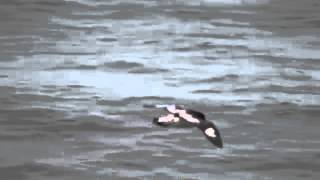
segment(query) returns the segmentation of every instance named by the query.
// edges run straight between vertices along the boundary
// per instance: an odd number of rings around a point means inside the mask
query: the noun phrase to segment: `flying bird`
[[[159,126],[166,127],[197,127],[202,131],[205,136],[211,143],[220,148],[223,148],[223,142],[219,131],[215,124],[210,121],[206,120],[205,115],[202,113],[194,110],[183,108],[185,107],[181,106],[173,104],[174,105],[144,105],[144,107],[151,108],[160,108],[165,109],[168,113],[167,115],[154,118],[153,123]]]

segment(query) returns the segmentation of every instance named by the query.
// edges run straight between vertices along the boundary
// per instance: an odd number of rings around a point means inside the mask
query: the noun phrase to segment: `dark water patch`
[[[319,47],[320,45],[320,41],[316,39],[314,40],[312,42],[312,40],[308,42],[307,43],[308,47],[312,48],[313,47]]]
[[[162,172],[155,172],[153,176],[149,177],[151,179],[158,179],[156,178],[163,179],[172,179],[174,178],[166,173]],[[189,178],[187,178],[184,179],[189,180],[195,180],[191,178],[187,179]]]
[[[115,160],[119,160],[119,157],[125,157],[126,160],[130,159],[134,159],[139,158],[140,160],[140,157],[149,157],[154,153],[153,151],[145,150],[131,150],[133,151],[129,151],[131,152],[129,153],[125,151],[126,152],[119,151],[118,153],[108,154],[103,158]]]
[[[54,85],[42,85],[40,91],[40,92],[44,93],[48,93],[51,94],[59,92],[60,93],[73,93],[71,92],[75,89],[82,88],[88,88],[87,86],[75,85],[60,86]],[[58,99],[60,98],[56,97],[55,96],[56,100],[60,100]],[[68,98],[65,98],[64,99],[64,100],[68,100],[66,99]],[[72,98],[70,98],[67,99],[70,99],[72,100]]]
[[[145,96],[143,97],[129,97],[118,100],[109,100],[103,99],[97,100],[97,104],[101,105],[114,106],[126,106],[130,104],[135,104],[138,105],[139,103],[142,108],[143,104],[161,104],[161,102],[170,103],[174,102],[175,99],[171,97],[150,96]]]
[[[153,68],[149,67],[145,67],[143,68],[136,68],[128,71],[128,73],[139,74],[150,74],[161,73],[165,73],[169,72],[169,70],[161,68]]]
[[[105,37],[107,38],[100,38],[99,40],[103,42],[114,42],[118,40],[117,38],[109,38]]]
[[[219,90],[210,89],[206,89],[208,90],[196,90],[191,92],[194,94],[218,94],[223,92]]]
[[[125,101],[136,102],[152,101],[174,101],[175,99],[171,97],[167,97],[155,96],[145,96],[141,97],[130,97],[122,99]]]
[[[165,83],[163,84],[169,87],[180,87],[180,85],[176,83]]]
[[[63,128],[64,132],[65,130],[82,131],[80,132],[87,131],[92,131],[97,132],[101,131],[104,132],[117,131],[115,132],[125,131],[126,129],[127,128],[118,127],[114,125],[104,125],[103,123],[91,122],[79,122],[81,123],[76,123],[72,125],[65,125],[60,127]]]
[[[311,178],[312,176],[311,172],[310,174],[305,173],[301,173],[297,175],[298,177],[303,178]]]
[[[199,173],[207,173],[209,171],[214,174],[219,174],[221,175],[224,171],[224,170],[212,168],[212,164],[208,164],[198,163],[192,162],[194,163],[190,163],[190,165],[184,166],[176,166],[176,168],[179,172],[184,173],[194,174]]]
[[[201,80],[198,82],[203,83],[207,83],[216,82],[230,80],[237,80],[239,77],[239,75],[233,74],[229,74],[227,75],[226,75],[222,77],[214,77],[206,79]]]
[[[301,16],[297,16],[290,15],[286,16],[283,16],[282,19],[287,20],[291,21],[290,20],[296,21],[303,20],[304,20],[308,17]]]
[[[192,65],[197,65],[204,66],[213,64],[212,59],[200,57],[193,57],[190,61]]]
[[[51,13],[49,14],[55,14],[56,12],[56,10],[54,9],[51,8],[53,7],[39,6],[36,5],[35,7],[29,8],[33,10],[32,11],[39,13],[47,14]],[[32,21],[32,20],[30,17],[30,21]]]
[[[164,148],[170,148],[173,147],[165,144],[163,144],[159,142],[153,142],[155,143],[151,142],[139,142],[135,143],[139,146],[144,147],[149,147]],[[167,136],[166,140],[168,138]],[[163,139],[165,139],[164,137]]]
[[[60,65],[62,66],[58,66],[52,67],[46,70],[54,70],[52,71],[57,70],[95,70],[99,67],[95,65],[70,65],[72,66],[68,65]]]
[[[239,27],[250,27],[250,24],[246,22],[243,22],[230,19],[217,19],[219,20],[215,20],[209,23],[212,24],[210,25],[221,27],[232,27],[230,28]]]
[[[73,85],[67,85],[68,88],[76,89],[87,88],[89,88],[87,86],[79,85],[75,85],[77,84]]]
[[[0,86],[0,98],[3,97],[8,97],[10,94],[14,94],[17,90],[17,88],[9,86]]]
[[[121,100],[120,101],[114,100],[108,100],[102,99],[104,100],[98,100],[97,103],[98,105],[109,106],[119,106],[123,107],[128,105],[129,101]]]
[[[32,141],[38,140],[42,140],[47,138],[49,136],[45,133],[38,132],[36,133],[25,133],[21,134],[17,133],[13,135],[14,134],[7,134],[1,133],[0,136],[0,140],[3,141],[19,141],[34,140]]]
[[[290,72],[292,73],[284,72],[280,73],[280,75],[283,79],[290,80],[301,81],[305,81],[312,80],[312,76],[307,75],[305,74],[301,71],[297,71],[295,72]]]
[[[206,58],[204,59],[211,61],[215,61],[219,60],[219,57],[217,56],[205,56],[202,58]]]
[[[186,52],[194,50],[196,50],[192,47],[179,47],[175,48],[171,48],[170,50],[178,52]]]
[[[129,62],[121,60],[119,61],[117,61],[104,63],[104,66],[114,69],[127,69],[136,68],[140,68],[144,67],[144,65],[139,63],[133,62]]]
[[[304,106],[292,103],[283,103],[265,104],[261,103],[256,106],[256,111],[251,114],[254,117],[261,120],[264,117],[268,117],[265,122],[272,122],[276,123],[278,127],[286,127],[293,126],[290,128],[297,128],[295,132],[305,132],[309,136],[313,137],[312,133],[316,130],[314,127],[319,126],[318,116],[320,115],[320,108],[318,105],[312,106]],[[306,127],[309,131],[304,131],[307,129],[300,127]],[[275,125],[273,128],[274,129],[278,128]],[[259,115],[261,117],[255,117]]]
[[[45,1],[33,1],[32,4],[42,6],[54,8],[60,7],[65,5],[68,3],[65,1],[54,1],[54,2],[47,0],[43,0]]]
[[[298,109],[299,107],[299,105],[294,103],[288,102],[280,102],[278,103],[269,104],[267,103],[260,103],[256,105],[256,108],[260,110],[273,110],[274,107],[276,109],[274,110],[285,109]]]
[[[149,168],[146,161],[142,160],[130,160],[132,161],[125,160],[127,161],[123,160],[122,161],[120,160],[117,164],[121,167],[122,167],[130,169],[134,169],[147,170],[151,170],[150,166]]]
[[[189,108],[192,109],[202,112],[208,115],[211,113],[215,114],[215,116],[219,114],[216,113],[236,112],[238,111],[241,114],[243,110],[246,110],[247,108],[246,106],[238,105],[219,104],[213,104],[210,102],[206,102],[205,100],[199,101],[194,101],[185,100],[181,101],[177,101],[176,105],[177,104],[181,104],[184,105]],[[225,113],[224,115],[226,115]]]
[[[229,74],[221,77],[214,77],[202,79],[194,80],[187,80],[181,81],[185,84],[191,84],[206,83],[204,84],[211,83],[221,82],[230,81],[235,81],[239,79],[239,75],[233,74]]]
[[[194,33],[189,33],[184,35],[188,37],[199,38],[212,38],[216,40],[223,40],[227,39],[230,40],[235,39],[233,40],[245,39],[245,34],[239,33],[224,35],[226,34],[209,33],[200,33],[192,32]],[[209,45],[211,44],[207,44],[210,42],[206,42],[208,43],[205,43],[205,45]],[[213,43],[212,46],[213,48]]]
[[[74,51],[70,50],[69,52],[65,50],[63,51],[43,51],[37,50],[33,50],[31,51],[27,54],[31,56],[36,55],[51,55],[56,56],[54,55],[61,56],[59,55],[64,56],[71,56],[84,55],[82,56],[96,55],[96,53],[92,52],[76,51]]]
[[[311,27],[319,28],[320,26],[320,20],[316,19],[318,20],[315,19],[313,20],[308,20],[304,21],[304,24],[309,25],[311,25]]]
[[[10,95],[7,96],[9,97],[3,97],[5,98],[0,97],[0,110],[5,112],[6,110],[10,110],[14,109],[19,105],[21,104],[17,101],[16,100],[12,100],[10,97]],[[0,113],[0,117],[3,116],[1,117],[5,117],[7,116],[6,114],[2,114],[2,116]]]
[[[161,42],[156,40],[151,40],[149,41],[144,41],[143,44],[148,45],[153,44],[157,44]]]
[[[1,167],[0,169],[0,173],[3,179],[4,178],[12,180],[15,180],[28,179],[28,175],[23,171],[24,167],[21,167],[16,166],[12,167]]]
[[[312,156],[316,159],[320,159],[320,153],[316,153]]]
[[[63,88],[61,86],[53,85],[42,85],[42,87],[47,89],[51,89],[62,90],[59,88]]]
[[[6,57],[3,57],[4,55],[3,53],[2,57],[4,59],[0,59],[0,61],[5,62],[11,62],[19,59],[17,58],[12,58],[9,54],[7,58],[7,54]],[[10,70],[15,70],[19,69],[18,67],[8,66],[3,65],[5,66],[0,66],[0,70],[7,70],[5,71]]]
[[[29,179],[31,180],[35,178],[35,177],[39,177],[39,179],[42,179],[56,177],[61,177],[62,175],[65,177],[73,176],[78,174],[78,177],[80,172],[73,170],[68,170],[64,168],[60,167],[45,165],[46,164],[30,163],[26,163],[24,164],[12,166],[4,166],[0,167],[0,173],[2,178],[10,180],[14,180]]]
[[[280,65],[287,68],[293,68],[305,70],[318,70],[320,66],[320,62],[319,59],[312,59],[308,58],[302,59],[294,58],[283,56],[276,56],[278,57],[267,55],[251,55],[256,58],[255,59],[255,60],[260,61],[266,61],[271,62],[274,66],[279,65]]]
[[[17,100],[17,101],[32,102],[49,102],[64,101],[65,99],[54,97],[47,95],[30,94],[23,93],[19,93],[19,94],[12,95],[11,98],[13,98]]]
[[[54,28],[56,33],[59,32],[60,29],[62,29],[70,31],[81,31],[88,32],[92,31],[92,27],[88,26],[76,26],[71,24],[65,23],[55,23],[54,27],[52,28]],[[103,27],[102,29],[101,27],[101,31],[108,33],[111,33],[108,29],[107,27]],[[94,27],[98,30],[99,29],[98,25],[97,27]],[[85,53],[82,55],[91,55],[89,54],[85,54]],[[60,36],[66,36],[62,34],[61,34]],[[81,55],[81,52],[80,53]]]
[[[300,86],[288,87],[277,85],[270,85],[265,87],[251,88],[238,88],[233,90],[232,92],[240,93],[241,92],[262,92],[260,93],[267,92],[277,92],[289,94],[308,94],[319,95],[320,93],[320,87],[316,86],[310,86],[308,85],[304,86]]]
[[[216,45],[214,45],[209,42],[202,42],[204,43],[197,44],[197,47],[202,50],[204,50],[216,48]]]
[[[30,119],[26,117],[22,119],[21,117],[17,117],[14,115],[1,115],[0,117],[1,117],[6,120],[0,120],[0,124],[2,124],[4,126],[21,126],[20,130],[27,129],[30,125],[31,127],[36,126],[41,126],[46,124],[46,123],[35,120]],[[8,113],[7,111],[4,112]],[[21,127],[22,125],[24,127]]]
[[[80,65],[76,67],[75,68],[75,69],[82,70],[93,70],[97,69],[97,66],[95,65]]]
[[[168,16],[175,18],[177,18],[182,21],[187,22],[191,21],[193,22],[201,20],[201,22],[208,22],[214,18],[226,18],[224,17],[228,14],[224,14],[221,10],[224,7],[220,7],[206,6],[205,3],[199,2],[198,5],[191,5],[180,3],[173,3],[171,2],[166,5],[161,6],[164,10],[165,11],[161,13],[165,13]]]
[[[116,133],[131,132],[131,133],[145,131],[149,128],[143,127],[125,127],[123,124],[125,123],[120,119],[105,119],[104,117],[89,115],[91,116],[80,116],[67,119],[62,119],[54,123],[39,128],[39,130],[45,131],[48,132],[82,132],[105,132],[110,134],[111,133]]]
[[[237,53],[234,53],[237,51],[246,53],[252,50],[249,49],[249,47],[242,45],[233,45],[235,44],[228,45],[214,44],[210,42],[206,41],[207,42],[202,42],[197,44],[193,46],[181,47],[170,48],[170,50],[178,52],[200,51],[207,50],[214,50],[220,56],[223,54],[228,54],[226,53],[231,52],[233,53],[233,57],[243,57],[241,56],[236,56]],[[207,37],[198,37],[201,38],[209,38]],[[213,38],[216,39],[218,38]],[[247,57],[246,55],[245,57]]]
[[[113,122],[113,120],[109,120],[105,118],[107,117],[92,115],[80,115],[78,116],[77,116],[69,118],[63,118],[58,120],[59,122],[63,122],[80,123],[84,122],[84,123],[88,122],[99,123],[109,123],[106,121],[110,121]]]
[[[320,113],[320,106],[318,105],[314,105],[316,106],[307,106],[299,107],[301,108],[297,109],[297,112],[301,114],[301,115],[305,115],[305,116],[310,118],[311,119],[318,117],[319,117]]]
[[[200,9],[194,9],[190,8],[188,9],[179,9],[176,11],[178,14],[185,15],[189,15],[194,16],[196,14],[200,14],[205,12]]]
[[[30,108],[28,109],[8,110],[2,110],[6,117],[1,123],[6,122],[7,126],[8,124],[17,125],[42,125],[45,123],[49,123],[49,121],[53,121],[65,116],[66,114],[65,112],[56,110],[41,108]]]
[[[129,19],[139,16],[137,12],[141,11],[141,9],[135,9],[134,11],[132,7],[129,8],[131,9],[124,9],[113,12],[108,15],[105,16],[105,18],[114,20],[118,19],[117,20]],[[122,8],[124,8],[123,6]]]
[[[312,171],[316,172],[320,170],[320,164],[317,162],[307,162],[299,160],[292,160],[288,162],[272,162],[264,163],[261,165],[255,165],[254,167],[250,167],[244,168],[248,170],[261,171],[273,171],[278,170],[276,171],[285,170],[290,170],[288,169],[295,170],[301,170]]]
[[[0,78],[8,78],[9,76],[8,75],[0,74]]]
[[[153,138],[160,139],[167,139],[168,137],[168,135],[163,135],[165,134],[161,135],[154,135],[146,136],[143,138],[148,139],[155,139]]]
[[[249,49],[249,47],[241,45],[215,45],[214,50],[215,48],[216,53],[220,55],[226,54],[230,56],[232,58],[248,58],[247,53],[248,55],[248,51],[253,51]],[[245,55],[235,55],[239,53],[243,54]],[[228,53],[230,54],[227,54]]]

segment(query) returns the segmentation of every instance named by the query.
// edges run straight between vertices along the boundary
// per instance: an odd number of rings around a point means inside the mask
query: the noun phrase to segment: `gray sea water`
[[[320,50],[320,2],[315,0],[119,0],[0,0],[0,179],[9,180],[62,180],[143,179],[217,179],[221,180],[256,179],[320,179]],[[158,127],[152,124],[152,119],[165,112],[142,108],[146,104],[180,104],[205,113],[207,117],[219,127],[224,141],[224,149],[218,149],[208,142],[198,129],[170,129]]]

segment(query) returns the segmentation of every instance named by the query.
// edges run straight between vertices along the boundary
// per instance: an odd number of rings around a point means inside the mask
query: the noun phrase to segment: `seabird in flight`
[[[167,115],[154,118],[153,123],[159,126],[166,127],[171,127],[169,126],[178,127],[198,127],[203,133],[208,140],[216,146],[220,148],[223,148],[223,142],[219,131],[213,122],[206,120],[205,115],[202,113],[194,110],[188,109],[186,109],[182,106],[176,105],[172,104],[174,105],[144,105],[144,107],[153,108],[161,108],[165,109],[168,113]]]

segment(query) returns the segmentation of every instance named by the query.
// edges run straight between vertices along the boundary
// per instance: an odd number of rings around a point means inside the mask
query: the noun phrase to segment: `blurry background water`
[[[113,0],[101,0],[1,0],[0,6],[0,179],[65,179],[270,179],[318,179],[320,175],[320,135],[319,131],[320,99],[320,2],[316,0]],[[150,120],[164,112],[142,108],[144,103],[177,103],[202,111],[220,128],[225,144],[225,149],[217,149],[204,138],[201,132],[196,129],[167,129],[153,126]]]

